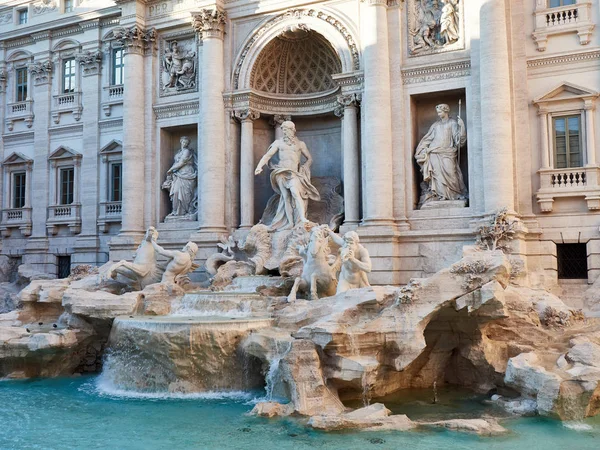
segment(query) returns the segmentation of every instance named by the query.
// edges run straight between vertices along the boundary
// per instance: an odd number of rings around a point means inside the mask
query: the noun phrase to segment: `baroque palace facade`
[[[565,277],[593,282],[600,274],[600,172],[598,151],[600,70],[599,0],[345,0],[316,1],[268,0],[7,0],[0,5],[1,240],[0,253],[47,272],[63,274],[74,264],[102,264],[108,260],[130,259],[148,226],[156,226],[161,244],[174,249],[191,240],[198,244],[200,262],[215,251],[222,235],[242,236],[260,220],[272,192],[268,170],[255,176],[255,167],[273,140],[281,136],[281,121],[292,120],[312,156],[312,177],[327,181],[344,197],[342,230],[356,230],[373,258],[372,284],[397,284],[430,274],[459,259],[464,245],[474,243],[477,227],[488,215],[503,207],[519,222],[512,250],[533,283],[552,285]]]

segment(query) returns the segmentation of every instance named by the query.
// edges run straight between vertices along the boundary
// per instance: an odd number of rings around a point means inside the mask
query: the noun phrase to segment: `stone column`
[[[123,151],[122,156],[123,174],[122,215],[122,226],[119,236],[133,238],[132,244],[144,235],[145,162],[145,101],[144,55],[149,46],[153,46],[156,34],[154,29],[146,30],[136,24],[128,28],[121,27],[114,30],[116,40],[124,47],[125,62],[123,103],[124,107],[123,116]]]
[[[81,71],[83,102],[85,109],[83,116],[83,142],[80,178],[82,182],[78,191],[80,197],[82,226],[81,231],[75,244],[75,254],[72,260],[72,264],[98,264],[98,250],[99,244],[97,226],[99,192],[98,169],[99,131],[98,122],[100,118],[99,92],[101,91],[101,70],[102,54],[97,48],[75,55]]]
[[[513,141],[511,95],[506,8],[506,0],[481,0],[480,19],[480,81],[481,91],[489,99],[481,109],[483,167],[485,212],[490,213],[499,208],[507,207],[509,211],[514,211],[515,203]]]
[[[548,115],[547,111],[541,110],[537,113],[540,118],[540,138],[542,166],[543,169],[547,169],[550,168],[549,146],[548,123]]]
[[[253,122],[261,116],[258,112],[251,109],[247,109],[234,112],[235,116],[241,123],[240,166],[240,229],[250,229],[254,224],[254,169]]]
[[[362,149],[363,181],[363,225],[393,225],[393,185],[391,115],[389,49],[388,45],[387,0],[361,0],[361,36],[363,44],[364,86],[361,109],[365,120],[362,135]]]
[[[5,127],[5,115],[7,107],[6,91],[8,75],[5,63],[0,61],[0,128],[4,133]],[[2,192],[0,192],[0,208],[8,208],[8,199],[9,193],[7,188],[4,184],[4,168],[0,166],[0,187],[2,188]],[[4,149],[4,141],[0,139],[0,164],[4,161],[8,155],[5,154]],[[5,48],[2,42],[0,45],[0,58],[4,61],[6,58]],[[31,173],[27,173],[27,177],[31,177]],[[27,184],[31,181],[29,178]]]
[[[347,95],[342,95],[338,97],[338,102],[340,106],[335,112],[338,116],[342,117],[343,175],[344,193],[344,212],[345,216],[344,225],[351,228],[357,226],[360,220],[359,204],[360,194],[360,175],[359,154],[358,131],[358,107],[359,97],[356,93]]]
[[[192,13],[192,24],[202,42],[200,67],[201,71],[200,96],[200,116],[198,126],[198,141],[202,147],[198,152],[199,180],[198,185],[199,209],[198,213],[201,232],[223,232],[225,228],[225,110],[223,97],[224,85],[224,34],[226,22],[226,15],[224,11],[216,7],[211,9],[204,9]]]
[[[586,100],[585,103],[586,134],[587,163],[587,166],[596,166],[596,158],[595,137],[594,135],[595,131],[594,116],[595,110],[594,103],[590,100]]]

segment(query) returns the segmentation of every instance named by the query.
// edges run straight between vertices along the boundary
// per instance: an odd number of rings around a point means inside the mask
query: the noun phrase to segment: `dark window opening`
[[[28,76],[27,68],[20,68],[16,70],[16,101],[21,102],[27,100]]]
[[[587,254],[587,248],[586,244],[557,244],[558,279],[588,279]]]
[[[60,205],[68,205],[73,203],[74,199],[74,168],[65,168],[60,170]]]
[[[117,202],[122,201],[122,163],[113,163],[111,166],[111,180],[110,201]]]
[[[62,82],[63,93],[71,93],[75,91],[76,63],[74,58],[70,58],[63,61],[63,84]]]
[[[25,196],[26,176],[26,172],[19,172],[13,174],[13,208],[23,208],[25,205]]]
[[[65,256],[57,256],[57,278],[66,278],[70,275],[71,271],[71,255]]]
[[[113,50],[112,57],[113,57],[112,64],[112,74],[111,85],[119,85],[123,84],[124,80],[124,66],[123,49],[119,48]]]

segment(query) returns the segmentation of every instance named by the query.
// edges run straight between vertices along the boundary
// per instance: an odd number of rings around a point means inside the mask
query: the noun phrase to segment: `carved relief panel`
[[[198,69],[197,46],[196,37],[191,34],[187,33],[185,34],[173,34],[165,36],[160,43],[160,59],[161,63],[160,70],[160,96],[168,96],[188,92],[193,92],[197,91],[198,77]]]
[[[464,49],[464,0],[407,0],[408,32],[408,56],[418,56],[456,50]]]

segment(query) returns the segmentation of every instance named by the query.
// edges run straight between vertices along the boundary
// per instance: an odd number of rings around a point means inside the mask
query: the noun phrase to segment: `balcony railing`
[[[58,225],[66,225],[75,234],[80,232],[81,224],[81,204],[77,203],[66,205],[53,205],[48,207],[47,228],[51,234],[56,234],[58,230]]]
[[[123,103],[124,86],[122,85],[117,85],[104,87],[105,93],[105,101],[102,102],[102,108],[105,114],[108,118],[112,112],[112,107]]]
[[[590,1],[581,1],[575,4],[552,8],[538,7],[535,12],[535,29],[533,37],[537,44],[539,51],[545,51],[547,42],[549,36],[571,32],[575,32],[579,35],[581,45],[587,45],[590,41],[591,35],[594,25],[591,19],[591,7],[592,5]]]
[[[54,123],[58,124],[60,121],[60,115],[64,113],[72,113],[75,120],[78,121],[81,119],[81,114],[83,109],[81,100],[82,98],[81,92],[72,92],[68,93],[64,93],[53,96],[54,104],[53,103],[52,115]]]
[[[33,100],[24,100],[26,101],[15,102],[7,104],[7,112],[6,121],[9,131],[12,131],[14,128],[14,122],[18,120],[24,120],[28,128],[32,127],[33,120]]]
[[[108,232],[108,223],[120,223],[122,214],[122,202],[118,201],[119,202],[100,202],[100,212],[97,223],[99,227],[102,232]]]
[[[596,167],[580,167],[578,168],[552,169],[542,169],[539,171],[540,177],[540,189],[537,193],[538,202],[543,212],[551,212],[553,203],[555,198],[568,197],[584,197],[590,210],[600,209],[600,168]]]
[[[11,229],[19,228],[24,236],[29,236],[31,233],[32,219],[30,206],[25,208],[8,208],[2,210],[0,225],[0,229],[4,237],[8,237],[11,233]]]

